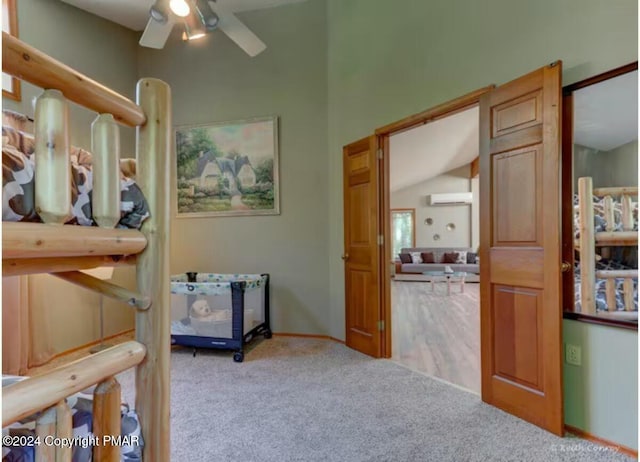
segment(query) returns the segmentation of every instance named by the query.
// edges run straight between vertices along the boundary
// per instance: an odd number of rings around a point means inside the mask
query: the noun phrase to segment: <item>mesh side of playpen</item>
[[[257,274],[228,274],[198,273],[193,282],[187,273],[171,276],[171,334],[232,339],[232,283],[241,282],[244,287],[244,313],[243,334],[247,333],[265,321],[265,292],[268,276]]]

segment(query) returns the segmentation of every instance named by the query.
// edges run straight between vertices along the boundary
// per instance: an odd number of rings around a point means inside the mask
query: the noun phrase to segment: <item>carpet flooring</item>
[[[244,363],[234,363],[229,353],[202,350],[194,359],[190,350],[176,350],[172,353],[171,460],[183,462],[238,461],[531,461],[614,461],[633,460],[608,448],[603,448],[576,438],[559,438],[481,402],[478,396],[430,378],[387,360],[374,360],[332,341],[283,337],[275,337],[270,340],[261,340],[246,354]],[[120,376],[124,395],[133,402],[133,374],[128,372]]]

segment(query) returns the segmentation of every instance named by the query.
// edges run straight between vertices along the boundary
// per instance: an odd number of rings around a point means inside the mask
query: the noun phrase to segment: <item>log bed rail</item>
[[[580,274],[581,310],[583,314],[634,320],[638,319],[637,314],[634,310],[634,299],[633,280],[638,278],[638,269],[624,270],[596,270],[596,247],[613,246],[638,246],[638,232],[634,231],[633,206],[632,197],[638,197],[638,187],[628,187],[593,188],[592,178],[588,177],[578,178],[579,220],[579,227],[580,235],[575,247],[580,251]],[[601,232],[595,232],[594,225],[594,211],[593,196],[603,197],[604,210],[604,216],[606,223],[606,230]],[[605,280],[607,312],[601,313],[596,313],[595,295],[596,291],[596,278]],[[615,214],[613,197],[621,197],[622,211],[622,230],[614,231]],[[623,279],[623,296],[625,312],[616,312],[616,279]]]
[[[53,88],[62,91],[66,98],[95,112],[112,114],[118,122],[134,127],[144,125],[146,121],[145,113],[138,104],[54,59],[3,31],[2,36],[2,62],[3,72],[7,73],[45,89]]]
[[[171,93],[168,84],[156,79],[146,78],[138,81],[135,102],[61,63],[38,50],[3,32],[2,41],[2,63],[4,72],[42,88],[60,91],[59,101],[70,100],[111,119],[114,129],[102,133],[116,133],[112,139],[101,139],[102,146],[117,146],[117,127],[113,121],[136,128],[136,180],[147,201],[150,217],[145,220],[140,231],[56,224],[3,222],[3,277],[36,273],[51,273],[64,280],[129,304],[136,310],[136,340],[127,342],[43,374],[25,379],[3,388],[3,427],[39,410],[36,426],[37,436],[68,437],[72,435],[71,412],[64,398],[95,384],[94,399],[94,435],[120,436],[120,387],[114,375],[135,366],[136,396],[135,405],[140,421],[144,443],[143,461],[163,462],[170,460],[169,439],[169,362],[170,358],[169,267],[169,179],[171,151]],[[91,267],[136,264],[137,290],[128,290],[95,278],[79,271]],[[36,460],[71,461],[71,449],[40,444],[36,449]],[[60,137],[66,129],[66,114],[62,117],[46,117],[53,126],[39,129],[36,116],[36,136]],[[93,461],[120,461],[120,448],[112,444],[93,447]],[[95,170],[93,175],[106,183],[115,177],[102,177]],[[120,194],[118,190],[108,192],[119,201]],[[48,212],[44,200],[38,211]],[[46,146],[54,156],[56,147]],[[65,217],[50,211],[53,218]]]

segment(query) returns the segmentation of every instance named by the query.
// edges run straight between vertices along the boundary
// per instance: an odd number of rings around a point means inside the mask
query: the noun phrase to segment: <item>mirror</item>
[[[621,186],[637,186],[638,132],[638,71],[631,72],[573,91],[573,164],[574,192],[578,190],[578,177],[592,177],[593,188]]]
[[[571,176],[563,176],[564,190],[563,202],[572,206],[565,206],[563,222],[563,259],[568,263],[564,291],[564,309],[579,316],[609,320],[616,324],[629,324],[637,328],[638,310],[636,297],[638,258],[637,246],[638,208],[638,80],[637,62],[565,88],[565,128],[571,128],[569,135],[563,133],[563,152],[571,155]],[[564,169],[568,160],[563,159]]]

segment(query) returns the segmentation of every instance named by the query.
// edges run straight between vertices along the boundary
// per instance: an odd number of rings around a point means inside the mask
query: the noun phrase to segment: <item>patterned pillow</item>
[[[467,251],[457,251],[453,252],[444,252],[443,259],[442,263],[465,264],[467,263]]]
[[[399,256],[401,263],[405,264],[406,263],[412,263],[412,259],[410,254],[408,253],[400,253]]]
[[[466,262],[469,264],[475,264],[477,261],[477,253],[471,252],[467,252],[467,258]]]
[[[421,254],[420,252],[411,252],[410,255],[411,255],[412,263],[417,264],[423,263],[422,259]]]
[[[457,253],[457,258],[455,263],[462,264],[466,264],[467,262],[467,251],[460,251],[455,253]]]
[[[2,129],[3,144],[2,148],[3,186],[3,221],[20,221],[37,222],[41,221],[35,209],[35,142],[33,135],[17,131],[4,125]],[[91,226],[93,222],[91,202],[93,179],[91,168],[91,154],[83,149],[71,147],[70,154],[72,211],[73,215],[67,223]],[[120,181],[121,193],[121,217],[118,228],[140,228],[143,222],[149,215],[148,205],[139,187],[131,179],[121,175]]]
[[[435,263],[435,258],[433,252],[424,252],[422,253],[421,254],[422,262],[425,263]]]

